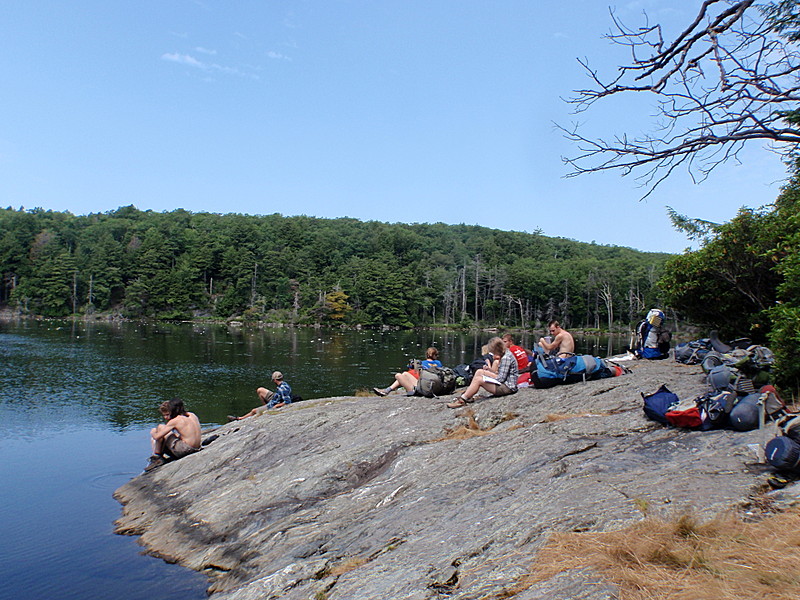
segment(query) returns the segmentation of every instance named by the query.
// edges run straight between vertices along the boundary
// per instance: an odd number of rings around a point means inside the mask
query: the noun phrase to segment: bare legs
[[[378,395],[384,396],[389,394],[400,387],[403,387],[405,391],[410,393],[416,388],[417,380],[410,372],[406,371],[406,372],[395,374],[395,381],[388,387],[383,389],[377,388],[373,388]]]

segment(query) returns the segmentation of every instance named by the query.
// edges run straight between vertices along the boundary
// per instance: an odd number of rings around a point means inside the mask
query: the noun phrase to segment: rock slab
[[[600,531],[623,527],[650,515],[674,515],[689,511],[701,517],[744,506],[762,488],[769,471],[747,445],[763,443],[772,432],[694,431],[666,428],[644,418],[641,396],[664,383],[683,400],[706,392],[701,369],[667,361],[630,363],[630,375],[545,390],[523,389],[513,396],[480,399],[459,410],[447,409],[446,399],[345,397],[307,401],[217,429],[218,438],[200,452],[135,478],[114,492],[123,509],[115,531],[136,536],[150,553],[209,574],[209,590],[216,600],[295,599],[360,600],[504,597],[528,571],[537,550],[553,531]],[[581,598],[602,600],[617,594],[591,571],[571,571],[518,592],[519,600]]]

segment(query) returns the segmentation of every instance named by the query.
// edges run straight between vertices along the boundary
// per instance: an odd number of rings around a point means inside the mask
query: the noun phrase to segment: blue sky
[[[786,175],[780,157],[756,143],[743,153],[743,164],[728,164],[699,186],[680,171],[645,201],[635,180],[612,172],[567,179],[561,157],[576,150],[552,125],[576,120],[563,98],[589,83],[576,58],[585,58],[602,73],[609,73],[628,56],[601,36],[610,30],[609,4],[600,0],[541,1],[529,0],[434,0],[92,1],[26,1],[4,2],[0,30],[0,206],[52,209],[86,215],[132,204],[142,209],[349,217],[377,221],[465,223],[626,246],[644,250],[677,252],[689,245],[684,236],[672,230],[665,205],[691,216],[719,222],[732,218],[740,206],[759,206],[773,202]],[[648,127],[651,106],[640,101],[612,103],[578,118],[587,132],[606,135]],[[699,0],[646,0],[614,4],[616,14],[628,23],[641,23],[643,10],[673,31],[693,19]]]

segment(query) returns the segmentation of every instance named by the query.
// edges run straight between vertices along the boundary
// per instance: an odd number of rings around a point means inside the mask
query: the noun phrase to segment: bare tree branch
[[[569,177],[585,173],[619,169],[624,176],[635,171],[637,181],[647,189],[646,197],[678,167],[685,167],[695,181],[703,181],[718,165],[737,157],[745,142],[759,140],[771,142],[779,152],[790,156],[800,141],[800,117],[796,116],[800,100],[800,50],[796,43],[800,36],[800,0],[776,0],[764,7],[755,6],[755,0],[704,0],[694,21],[670,42],[664,42],[661,25],[645,25],[636,29],[629,28],[611,11],[614,32],[606,36],[613,42],[627,48],[631,55],[630,63],[619,66],[617,76],[606,81],[583,59],[578,59],[592,82],[592,87],[579,90],[567,102],[574,105],[576,114],[589,110],[594,103],[606,98],[630,92],[649,92],[656,96],[657,119],[652,133],[631,138],[624,134],[605,139],[592,139],[581,133],[578,124],[567,127],[556,125],[578,148],[577,155],[562,158],[570,168]]]

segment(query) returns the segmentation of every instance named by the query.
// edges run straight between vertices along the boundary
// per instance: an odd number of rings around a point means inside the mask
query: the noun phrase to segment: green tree
[[[668,304],[696,323],[720,329],[721,333],[729,337],[751,336],[762,341],[768,328],[766,311],[774,304],[780,276],[773,268],[775,264],[775,213],[771,210],[756,210],[743,208],[731,222],[721,225],[706,224],[702,230],[698,224],[676,216],[675,223],[687,230],[704,232],[702,247],[696,251],[689,251],[667,262],[664,275],[659,284],[664,293]]]

